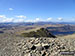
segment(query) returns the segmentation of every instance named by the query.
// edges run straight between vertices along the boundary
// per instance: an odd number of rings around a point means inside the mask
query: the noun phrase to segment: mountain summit
[[[51,34],[48,30],[44,28],[41,28],[35,31],[32,31],[28,33],[22,33],[22,36],[27,37],[48,37],[57,38],[55,36]]]

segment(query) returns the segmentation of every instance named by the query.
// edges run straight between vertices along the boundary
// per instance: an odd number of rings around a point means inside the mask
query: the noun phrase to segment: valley
[[[52,33],[52,34],[57,36],[57,35],[61,36],[73,34],[75,33],[75,25],[67,24],[48,24],[50,23],[46,24],[44,22],[44,25],[41,25],[41,23],[37,25],[35,25],[36,23],[31,24],[33,23],[19,23],[9,24],[11,23],[7,24],[6,23],[4,24],[5,23],[2,24],[1,22],[0,27],[0,36],[13,36],[11,35],[16,36],[21,36],[22,33],[27,33],[28,32],[35,31],[41,28],[45,28],[49,30],[47,31],[51,31],[49,32]]]
[[[27,25],[24,23],[9,24],[11,23],[7,24],[0,24],[0,56],[12,56],[10,55],[15,56],[39,56],[37,55],[42,56],[60,56],[64,54],[61,54],[61,52],[66,51],[75,51],[75,33],[74,35],[75,31],[75,25],[63,24],[46,24],[42,25],[38,24],[40,25],[34,25],[36,24],[33,25],[29,23],[29,25],[27,22]],[[74,55],[73,53],[72,55]]]

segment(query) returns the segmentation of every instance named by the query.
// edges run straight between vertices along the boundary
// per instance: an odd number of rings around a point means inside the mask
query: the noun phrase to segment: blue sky
[[[41,21],[55,21],[53,22],[57,21],[55,22],[60,21],[75,21],[75,0],[0,0],[0,22],[8,22],[12,21],[17,22],[21,22],[26,21],[24,22],[32,21],[30,22],[34,21],[32,22]]]

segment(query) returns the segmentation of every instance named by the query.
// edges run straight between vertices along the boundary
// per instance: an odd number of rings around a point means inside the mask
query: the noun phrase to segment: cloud
[[[13,22],[14,19],[12,18],[6,18],[1,21],[2,22]]]
[[[38,22],[43,21],[42,19],[38,18],[37,17],[34,21],[34,22]]]
[[[25,20],[23,19],[14,19],[13,23],[14,22],[25,22]]]
[[[34,20],[27,20],[24,22],[34,22]]]
[[[5,16],[7,15],[0,15],[0,22],[12,22],[13,20],[13,18],[9,18]]]
[[[26,16],[21,15],[16,17],[19,17],[17,18],[13,17],[9,18],[4,15],[0,15],[0,22],[25,22],[25,20]]]
[[[36,18],[35,21],[40,21],[40,18]]]
[[[13,8],[9,8],[10,11],[15,10]]]
[[[18,18],[25,18],[23,19],[27,18],[27,17],[23,15],[15,16]]]
[[[23,15],[16,16],[10,18],[6,17],[6,15],[0,15],[0,22],[41,22],[41,21],[44,21],[45,22],[45,21],[53,21],[53,18],[50,17],[45,20],[45,19],[42,19],[42,18],[36,18],[33,20],[33,19],[30,19],[28,20],[28,19],[26,19],[27,17]],[[62,21],[64,19],[60,17],[58,18],[59,21]],[[26,19],[26,20],[25,20]]]
[[[36,22],[43,21],[39,18],[35,18],[34,20],[27,20],[24,22]]]
[[[43,22],[41,21],[45,22],[51,20],[52,20],[52,18],[48,18],[47,20],[39,18],[35,18],[34,20],[27,20],[24,22]]]
[[[60,18],[57,19],[60,21],[62,21],[64,19],[60,17]]]
[[[53,19],[49,17],[47,20],[48,21],[52,20]]]
[[[0,15],[0,19],[6,18],[6,16],[4,15]]]

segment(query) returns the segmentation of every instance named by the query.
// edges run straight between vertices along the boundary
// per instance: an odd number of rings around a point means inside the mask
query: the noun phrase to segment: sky
[[[0,0],[0,22],[35,22],[42,21],[57,22],[74,22],[75,20],[75,0]]]

